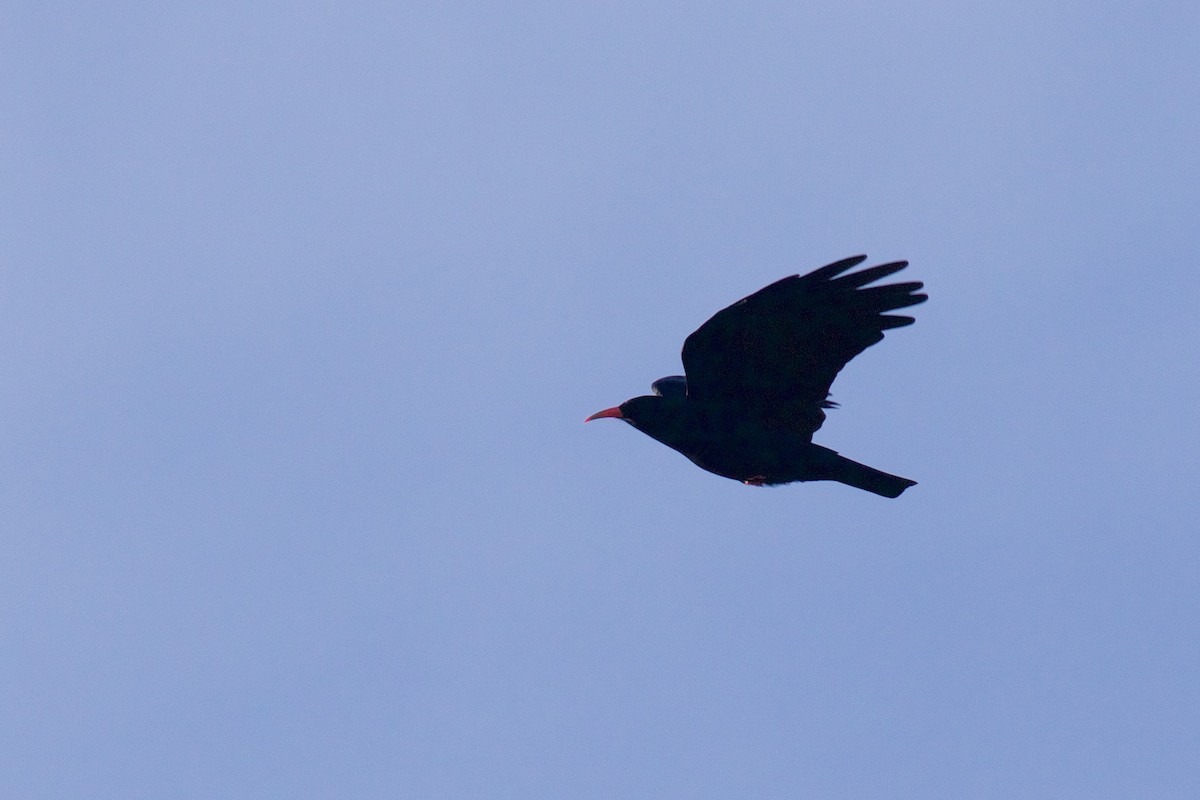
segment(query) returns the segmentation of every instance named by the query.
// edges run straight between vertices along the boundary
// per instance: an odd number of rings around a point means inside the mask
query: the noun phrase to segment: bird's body
[[[787,277],[722,310],[686,339],[682,353],[686,376],[669,376],[653,383],[654,395],[638,397],[588,418],[617,417],[679,452],[707,471],[752,485],[774,485],[799,481],[834,480],[887,497],[896,497],[915,482],[861,465],[810,441],[825,419],[830,384],[840,369],[858,353],[882,339],[884,330],[911,324],[914,318],[883,313],[923,302],[927,295],[914,293],[923,286],[915,282],[863,288],[867,284],[901,270],[908,262],[895,262],[837,277],[866,259],[860,256],[834,263],[803,276]]]

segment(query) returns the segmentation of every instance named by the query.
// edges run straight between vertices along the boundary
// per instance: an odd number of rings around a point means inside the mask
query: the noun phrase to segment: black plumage
[[[916,482],[859,464],[811,441],[825,419],[825,410],[836,406],[828,399],[830,387],[838,372],[859,353],[883,339],[886,330],[912,324],[914,317],[887,313],[926,301],[919,282],[866,286],[908,266],[903,260],[844,274],[867,259],[856,255],[805,274],[784,278],[718,312],[684,341],[682,359],[686,376],[670,376],[653,382],[654,396],[637,397],[588,418],[621,418],[637,429],[685,455],[703,469],[752,485],[775,485],[797,481],[834,480],[887,497],[896,497]]]

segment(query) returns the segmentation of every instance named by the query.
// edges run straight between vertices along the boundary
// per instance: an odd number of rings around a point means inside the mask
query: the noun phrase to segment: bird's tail
[[[833,457],[825,461],[822,478],[835,481],[885,497],[896,498],[908,488],[917,484],[915,481],[884,472],[846,458],[833,451],[829,451]]]

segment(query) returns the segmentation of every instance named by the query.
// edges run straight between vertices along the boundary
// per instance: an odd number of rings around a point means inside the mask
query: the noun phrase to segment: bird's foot
[[[744,484],[750,486],[763,486],[766,481],[766,477],[761,475],[755,475],[743,481]]]

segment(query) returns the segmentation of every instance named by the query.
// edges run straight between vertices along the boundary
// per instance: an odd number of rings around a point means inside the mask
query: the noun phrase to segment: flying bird
[[[652,383],[653,396],[638,396],[586,419],[618,418],[687,457],[704,470],[754,486],[777,485],[800,481],[833,480],[892,499],[917,482],[860,464],[811,441],[826,418],[825,411],[838,405],[830,400],[829,388],[839,371],[855,356],[884,338],[884,331],[912,324],[914,317],[886,313],[925,302],[920,281],[867,287],[872,283],[906,268],[908,261],[897,261],[844,274],[867,259],[861,254],[832,263],[806,274],[786,277],[718,312],[685,340],[682,351],[685,376],[667,376]]]

